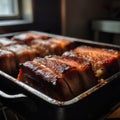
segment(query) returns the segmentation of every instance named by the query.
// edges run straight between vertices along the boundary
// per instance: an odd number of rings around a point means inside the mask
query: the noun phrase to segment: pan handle
[[[6,101],[9,101],[10,103],[10,99],[12,101],[20,101],[26,98],[27,98],[27,96],[21,93],[13,95],[10,95],[0,90],[0,98]]]

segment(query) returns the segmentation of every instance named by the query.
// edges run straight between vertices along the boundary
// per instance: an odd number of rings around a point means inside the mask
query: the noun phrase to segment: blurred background
[[[120,0],[67,0],[54,0],[50,1],[46,0],[0,0],[0,34],[14,32],[30,30],[35,30],[40,31],[57,34],[62,35],[79,38],[92,40],[101,42],[105,42],[113,44],[120,44]]]

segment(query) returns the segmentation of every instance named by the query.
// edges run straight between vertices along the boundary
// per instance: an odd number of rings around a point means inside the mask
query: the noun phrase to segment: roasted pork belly
[[[43,92],[52,97],[56,99],[64,100],[68,100],[76,96],[86,90],[97,84],[97,81],[95,77],[90,64],[76,58],[61,57],[55,56],[48,56],[44,58],[36,58],[32,61],[30,61],[26,62],[21,65],[21,69],[19,74],[18,77],[19,80],[31,85],[34,87],[33,84],[36,83],[34,84],[39,83],[35,86]]]
[[[64,52],[73,48],[75,48],[76,44],[75,46],[75,43],[67,40],[59,39],[55,38],[57,39],[51,39],[45,40],[37,39],[33,41],[31,41],[30,46],[34,48],[39,50],[40,56],[41,57],[43,57],[47,55],[54,55],[52,54],[56,55],[60,55]]]
[[[16,70],[17,72],[16,65],[16,61],[15,57],[13,53],[7,50],[1,50],[0,48],[0,70],[1,70],[7,73],[12,75],[15,74]]]
[[[60,55],[64,52],[72,49],[76,47],[76,46],[75,42],[74,42],[67,40],[59,38],[51,38],[50,40],[49,38],[50,45],[51,43],[51,48],[54,49],[54,54],[56,55]]]
[[[26,45],[15,44],[15,45],[8,46],[3,49],[5,49],[10,51],[13,52],[16,57],[17,63],[19,67],[19,63],[24,63],[26,61],[31,60],[39,55],[39,52],[37,50]]]
[[[46,41],[41,39],[37,39],[33,41],[31,41],[30,46],[33,48],[38,50],[39,52],[39,56],[42,57],[46,56],[47,55],[54,54],[54,50],[51,46],[50,42],[47,40]]]
[[[41,34],[34,33],[30,32],[27,32],[28,36],[31,36],[35,39],[41,39],[45,40],[49,39],[49,36]]]
[[[96,75],[96,77],[101,78],[106,78],[115,73],[118,71],[119,71],[119,52],[116,50],[106,49],[96,48],[88,46],[82,46],[80,47],[79,47],[73,50],[73,52],[77,54],[78,56],[79,57],[91,63],[94,71]]]
[[[25,32],[27,33],[22,33],[14,36],[12,39],[13,41],[17,41],[18,43],[29,44],[29,42],[35,39],[41,39],[45,40],[49,38],[48,36],[44,35],[37,34],[29,32]]]
[[[0,38],[0,47],[8,46],[14,44],[16,44],[16,42],[11,40],[7,38]]]
[[[58,63],[57,62],[64,64],[65,64],[72,67],[73,68],[77,71],[79,72],[81,79],[80,77],[81,82],[83,80],[84,89],[87,89],[91,87],[96,84],[96,80],[94,79],[96,79],[94,75],[94,73],[92,69],[91,64],[85,61],[82,60],[84,59],[80,59],[74,56],[75,57],[69,57],[63,56],[61,57],[57,56],[53,56],[55,57],[46,58],[48,59],[54,63],[54,62]],[[73,88],[72,92],[73,91],[75,93],[77,93],[78,90],[75,89],[79,88],[80,83],[79,85],[77,82],[77,80],[71,81],[71,78],[74,79],[73,77],[75,77],[73,74],[73,72],[71,72],[71,75],[68,71],[68,80],[66,77],[66,79],[68,82],[69,86],[71,86],[71,90]],[[82,86],[82,83],[81,84]]]

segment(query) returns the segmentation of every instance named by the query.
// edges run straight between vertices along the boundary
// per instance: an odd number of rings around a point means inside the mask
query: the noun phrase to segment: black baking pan
[[[97,119],[101,116],[105,114],[110,108],[118,102],[120,101],[120,72],[118,72],[113,75],[105,80],[105,82],[101,82],[94,86],[90,89],[70,100],[66,101],[59,101],[52,98],[29,86],[24,83],[19,81],[15,78],[1,71],[0,72],[0,81],[1,79],[0,86],[0,90],[1,88],[0,95],[1,101],[5,104],[11,107],[22,114],[25,118],[29,120],[37,119],[41,119],[62,120],[79,120],[77,119],[86,120],[92,120]],[[46,35],[50,37],[67,39],[71,41],[75,41],[78,45],[84,45],[97,46],[102,48],[103,47],[109,48],[116,49],[120,50],[120,46],[102,43],[87,40],[72,38],[63,36],[55,35],[41,32],[33,31],[29,31],[38,34]],[[20,33],[11,33],[9,34],[5,34],[0,36],[1,37],[11,37]]]

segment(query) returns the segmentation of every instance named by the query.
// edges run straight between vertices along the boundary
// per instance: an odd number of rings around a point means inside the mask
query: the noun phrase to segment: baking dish
[[[1,71],[0,72],[0,76],[1,82],[0,89],[1,87],[0,96],[2,101],[9,106],[10,105],[14,106],[13,104],[17,103],[22,104],[21,107],[17,107],[19,113],[22,106],[24,111],[26,105],[27,107],[26,111],[28,111],[28,113],[23,115],[28,119],[32,119],[39,118],[47,119],[64,120],[75,120],[80,119],[84,120],[91,119],[96,119],[102,115],[120,100],[120,72],[118,72],[113,75],[112,75],[104,81],[99,83],[88,90],[79,95],[72,99],[67,101],[59,101],[52,98],[31,87],[28,85],[19,81],[15,78]],[[109,44],[96,42],[92,41],[74,38],[57,35],[42,32],[34,31],[28,31],[30,32],[38,34],[46,35],[50,37],[68,39],[66,40],[75,41],[79,47],[79,45],[86,45],[95,46],[103,48],[110,48],[120,50],[120,46],[116,45]],[[22,33],[20,32],[16,33],[12,33],[0,35],[0,37],[7,37],[9,38],[13,36]],[[33,104],[35,110],[30,106]]]

